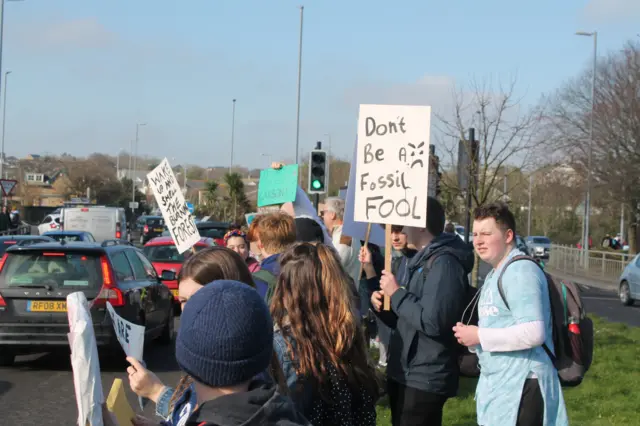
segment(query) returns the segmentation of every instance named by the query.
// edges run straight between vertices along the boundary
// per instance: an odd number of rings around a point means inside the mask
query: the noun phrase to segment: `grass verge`
[[[595,340],[594,361],[583,383],[577,388],[564,389],[564,396],[571,425],[587,426],[612,426],[637,424],[640,411],[640,399],[637,394],[640,387],[640,328],[632,327],[622,324],[609,322],[597,317],[593,317],[595,329]],[[476,381],[471,379],[462,379],[458,397],[449,400],[445,406],[443,424],[453,426],[476,426],[475,405],[474,397]],[[377,409],[378,415],[377,426],[391,426],[391,415],[386,397],[380,400]]]

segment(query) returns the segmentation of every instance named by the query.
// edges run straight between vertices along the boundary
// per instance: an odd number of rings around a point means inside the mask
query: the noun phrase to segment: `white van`
[[[63,208],[61,216],[62,230],[69,231],[85,231],[89,232],[93,235],[97,242],[102,242],[106,240],[128,240],[128,234],[125,211],[124,208],[99,206],[92,206],[90,207],[73,207]]]

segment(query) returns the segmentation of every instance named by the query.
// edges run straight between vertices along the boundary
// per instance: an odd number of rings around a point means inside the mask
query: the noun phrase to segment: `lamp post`
[[[135,213],[134,205],[135,201],[136,181],[135,183],[137,168],[137,156],[138,152],[139,134],[139,130],[141,126],[145,126],[147,123],[136,123],[136,130],[135,145],[133,150],[134,152],[133,162],[132,183],[132,202],[131,206],[132,214],[132,221]]]
[[[302,64],[302,53],[303,31],[303,24],[304,6],[300,6],[300,17],[299,40],[298,67],[297,92],[297,99],[296,122],[296,142],[295,163],[298,164],[299,162],[299,145],[300,123],[300,114],[301,92]]]
[[[232,171],[234,152],[234,145],[235,123],[235,117],[236,99],[233,99],[232,104],[233,102],[232,111],[232,116],[231,137],[231,153],[230,158],[229,173],[230,175]]]
[[[589,131],[589,136],[587,169],[587,180],[584,213],[583,256],[583,266],[588,269],[590,225],[591,182],[592,178],[593,135],[595,108],[596,76],[597,72],[597,31],[589,32],[580,31],[575,34],[581,36],[593,37],[593,60],[591,104],[591,111]]]
[[[0,162],[0,178],[4,178],[5,151],[5,140],[6,118],[7,92],[8,76],[12,71],[6,71],[4,75],[3,105],[2,128]]]

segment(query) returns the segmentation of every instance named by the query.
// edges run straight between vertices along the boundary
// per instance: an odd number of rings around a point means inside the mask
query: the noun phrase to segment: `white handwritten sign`
[[[360,105],[358,128],[355,206],[354,217],[355,221],[422,227],[426,225],[426,212],[429,170],[430,120],[431,108],[427,106]]]
[[[165,221],[179,253],[183,253],[189,249],[201,239],[192,216],[186,204],[184,197],[170,165],[166,157],[156,168],[146,176],[152,189]]]
[[[111,304],[107,301],[107,308],[113,324],[116,336],[126,355],[134,358],[139,361],[143,360],[144,337],[145,333],[145,327],[130,322],[118,315],[115,311]]]

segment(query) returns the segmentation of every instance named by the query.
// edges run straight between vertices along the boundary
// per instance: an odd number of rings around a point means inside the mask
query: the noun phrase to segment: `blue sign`
[[[194,205],[190,202],[186,202],[186,206],[187,206],[189,212],[192,214],[194,213]]]

